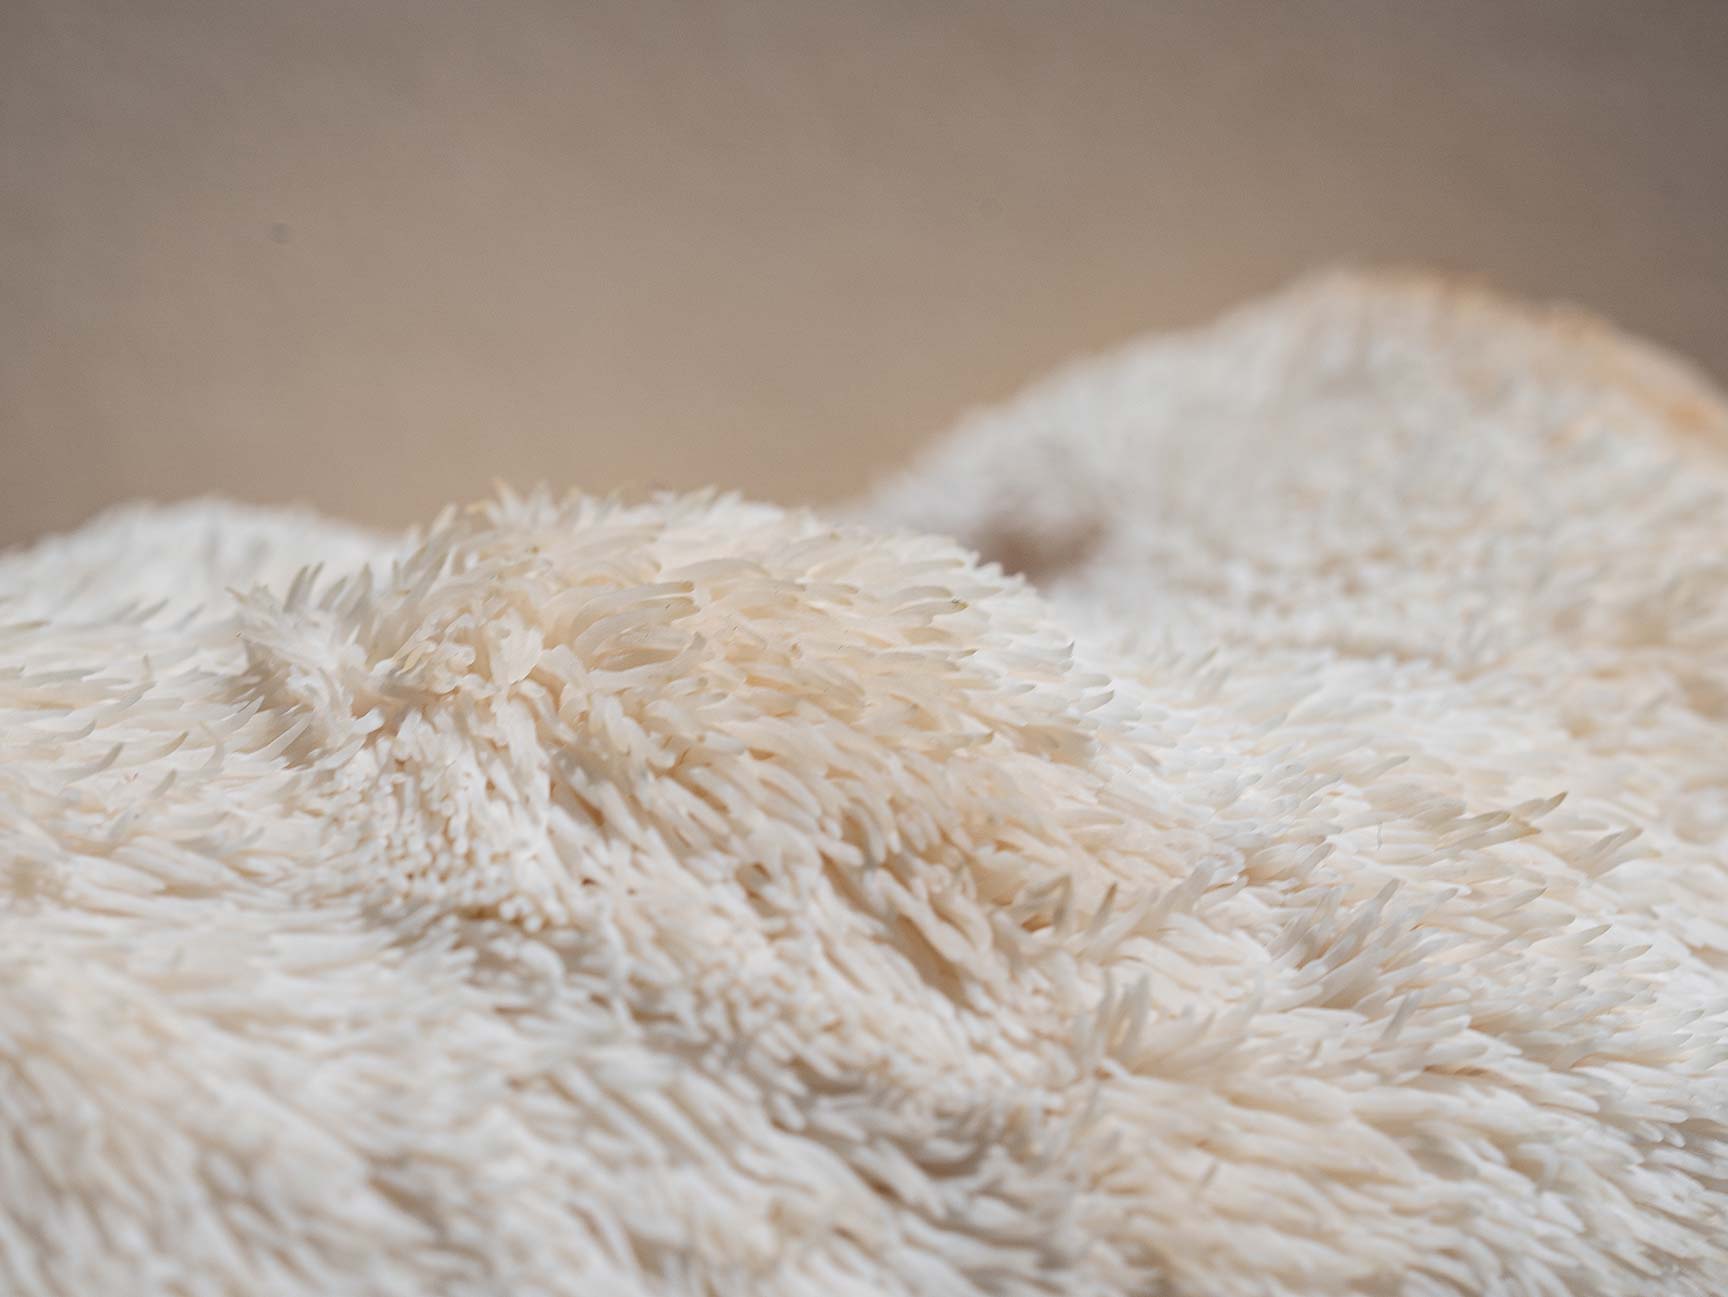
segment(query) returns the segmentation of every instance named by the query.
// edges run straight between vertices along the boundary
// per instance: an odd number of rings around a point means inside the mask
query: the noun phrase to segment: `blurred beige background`
[[[257,500],[305,499],[344,515],[401,523],[504,478],[597,488],[722,482],[783,501],[834,498],[891,464],[969,405],[1001,395],[1055,362],[1144,328],[1190,322],[1316,263],[1395,258],[1479,271],[1520,292],[1575,298],[1728,372],[1728,10],[1720,0],[1189,0],[1110,3],[773,0],[459,3],[449,0],[0,0],[0,542],[67,525],[117,498],[222,491]]]

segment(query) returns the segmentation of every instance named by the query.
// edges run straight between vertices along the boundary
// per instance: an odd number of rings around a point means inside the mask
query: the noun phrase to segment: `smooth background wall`
[[[772,0],[460,3],[439,0],[0,0],[0,542],[66,526],[117,499],[220,491],[260,500],[300,499],[358,518],[403,523],[504,479],[600,489],[723,482],[776,500],[818,500],[848,493],[975,403],[1001,396],[1054,363],[1146,328],[1193,322],[1308,267],[1345,259],[1404,260],[1479,271],[1516,291],[1583,301],[1728,373],[1728,5],[1715,0],[1141,0],[1113,3]]]

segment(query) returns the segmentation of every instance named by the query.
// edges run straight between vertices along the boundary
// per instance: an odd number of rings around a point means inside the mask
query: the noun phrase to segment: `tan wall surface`
[[[340,514],[400,523],[503,478],[599,488],[722,481],[774,499],[827,499],[853,488],[973,403],[998,396],[1055,362],[1144,328],[1188,322],[1316,263],[1389,257],[1481,271],[1514,290],[1582,300],[1728,374],[1728,2],[1667,0],[1236,0],[1124,3],[841,3],[836,0],[465,4],[442,0],[0,0],[0,542],[67,525],[116,498],[222,491],[253,499],[305,498]]]

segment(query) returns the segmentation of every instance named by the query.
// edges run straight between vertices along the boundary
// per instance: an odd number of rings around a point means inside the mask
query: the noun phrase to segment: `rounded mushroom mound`
[[[379,584],[370,571],[320,589],[311,576],[280,600],[253,595],[243,629],[250,665],[240,694],[296,731],[286,753],[315,777],[303,796],[352,834],[353,869],[401,899],[513,920],[530,929],[593,923],[596,904],[640,875],[686,876],[698,894],[723,875],[761,906],[792,905],[802,871],[834,866],[856,874],[959,850],[974,873],[984,838],[1045,830],[1050,799],[1088,795],[1100,727],[1123,723],[1105,675],[1084,672],[1034,596],[944,540],[835,530],[810,517],[705,497],[635,509],[590,502],[488,506],[447,522]]]
[[[1713,859],[1619,796],[1657,757],[1585,746],[1511,678],[1449,675],[1443,663],[1203,641],[1217,620],[1140,626],[1131,664],[1100,668],[1038,595],[944,540],[853,531],[724,498],[630,506],[507,500],[443,519],[393,563],[204,609],[62,614],[0,632],[0,830],[9,903],[0,914],[0,1211],[27,1249],[0,1251],[0,1275],[29,1297],[193,1289],[311,1293],[911,1294],[1545,1292],[1583,1274],[1577,1291],[1706,1293],[1724,1267],[1717,1188],[1728,1160],[1716,930],[1654,889],[1657,865],[1695,883]],[[150,554],[170,553],[186,519],[165,521]],[[246,570],[279,570],[268,544]]]

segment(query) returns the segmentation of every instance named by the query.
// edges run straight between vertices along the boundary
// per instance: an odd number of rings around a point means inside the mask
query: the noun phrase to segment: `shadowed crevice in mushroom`
[[[1036,585],[1049,584],[1090,559],[1100,550],[1106,538],[1106,528],[1094,519],[1075,519],[1058,526],[1043,526],[1005,519],[995,519],[986,524],[977,536],[965,538],[977,548],[983,560],[998,564],[1009,574],[1022,576]]]

